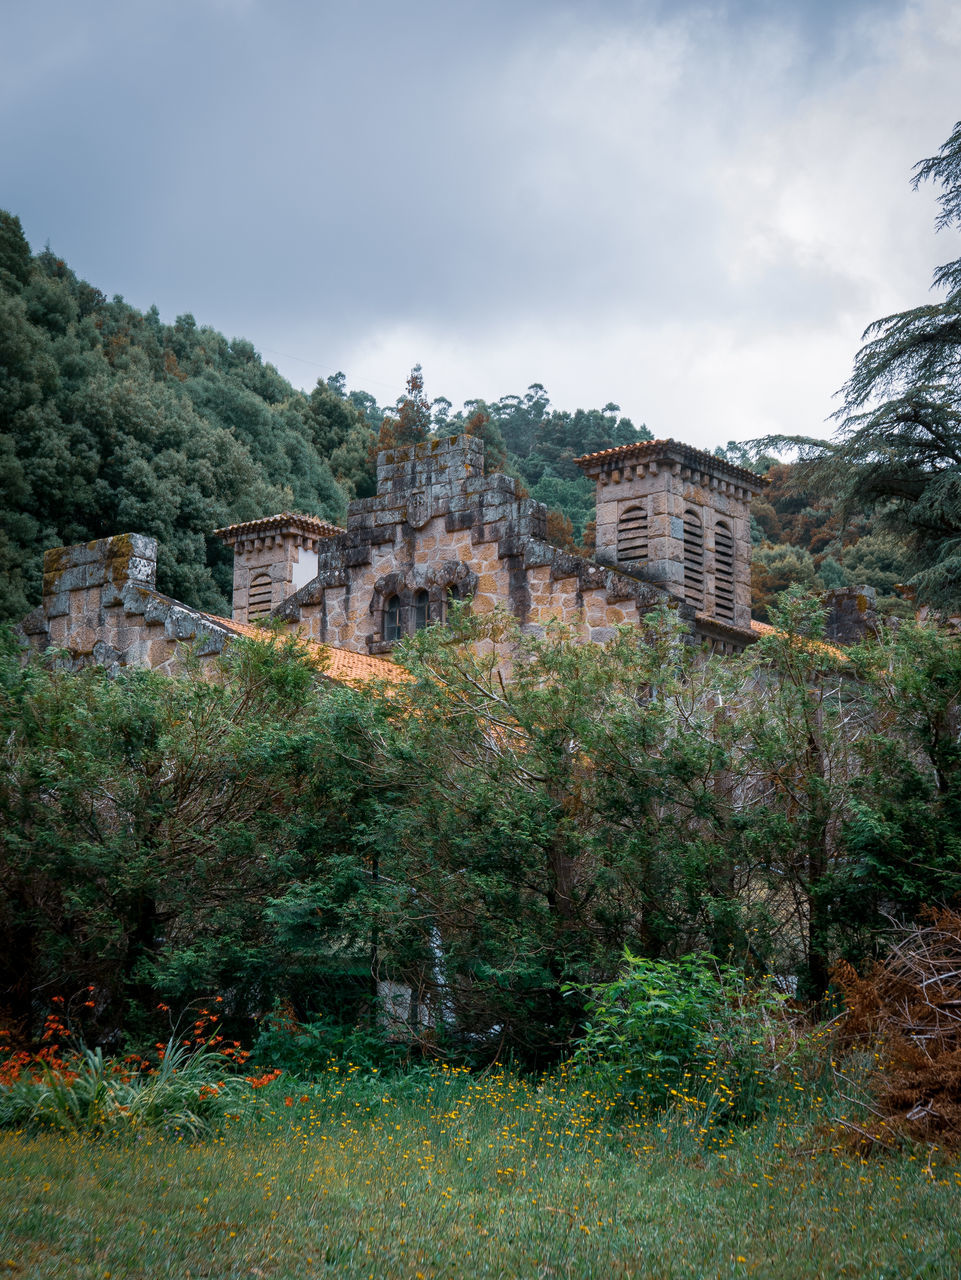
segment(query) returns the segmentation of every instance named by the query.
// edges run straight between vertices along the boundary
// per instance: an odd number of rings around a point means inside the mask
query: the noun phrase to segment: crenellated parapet
[[[507,608],[533,632],[555,620],[582,627],[585,639],[601,643],[612,638],[618,625],[636,625],[666,597],[656,584],[556,548],[547,541],[547,509],[524,494],[515,478],[502,474],[484,475],[484,444],[475,437],[461,435],[381,452],[378,458],[376,495],[350,504],[346,529],[326,541],[319,552],[316,576],[275,611],[275,617],[306,628],[310,635],[359,651],[386,654],[403,635],[445,618],[450,600],[469,600],[475,613]],[[683,604],[677,606],[693,632],[695,610]]]

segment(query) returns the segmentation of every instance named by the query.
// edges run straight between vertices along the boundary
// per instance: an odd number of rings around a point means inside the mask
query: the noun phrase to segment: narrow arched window
[[[396,594],[391,596],[386,600],[384,608],[384,619],[383,632],[385,641],[392,641],[400,639],[402,633],[401,624],[401,607],[399,598]]]
[[[697,607],[703,607],[704,593],[704,542],[702,525],[699,517],[695,511],[689,509],[684,512],[683,523],[684,568],[684,594],[687,602]]]
[[[255,620],[266,616],[271,612],[272,594],[272,582],[269,574],[263,573],[257,575],[249,581],[248,592],[247,615],[248,621]]]
[[[414,594],[413,601],[413,616],[414,630],[419,630],[424,628],[428,625],[429,609],[429,596],[427,590],[419,590]]]
[[[617,534],[617,559],[619,563],[630,565],[644,564],[648,559],[648,519],[646,510],[638,506],[628,508],[621,513],[618,523]]]
[[[733,621],[735,616],[734,577],[734,541],[732,531],[726,523],[720,521],[715,528],[715,610],[718,618]]]

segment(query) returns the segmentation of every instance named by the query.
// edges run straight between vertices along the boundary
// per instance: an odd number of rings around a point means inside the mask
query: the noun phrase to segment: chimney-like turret
[[[286,513],[234,525],[215,531],[216,535],[234,549],[234,564],[232,615],[234,621],[246,623],[265,618],[287,598],[314,578],[317,572],[319,546],[322,540],[341,534],[343,530],[316,517]]]
[[[743,629],[750,628],[750,501],[766,483],[761,477],[710,454],[671,440],[626,445],[576,459],[585,474],[596,480],[596,559],[658,584],[711,619]]]

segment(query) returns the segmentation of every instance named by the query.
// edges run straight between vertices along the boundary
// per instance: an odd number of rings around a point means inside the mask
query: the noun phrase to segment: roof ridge
[[[345,532],[344,528],[317,516],[295,512],[286,511],[279,513],[233,524],[213,531],[214,535],[223,538],[261,531],[265,532],[273,526],[288,524],[324,536],[333,536]]]
[[[748,482],[760,490],[767,482],[765,477],[709,452],[670,437],[645,441],[639,441],[583,455],[572,460],[578,465],[597,463],[631,455],[655,453],[659,451],[675,450],[691,459],[700,461],[702,465],[715,467]]]

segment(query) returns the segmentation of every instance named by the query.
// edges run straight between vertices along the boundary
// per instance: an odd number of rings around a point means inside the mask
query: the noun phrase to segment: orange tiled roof
[[[844,649],[828,642],[811,640],[806,642],[809,646],[830,654],[841,661],[848,659]],[[750,625],[753,632],[759,637],[774,634],[779,634],[778,629],[769,624],[752,619]]]
[[[298,637],[301,643],[320,660],[326,658],[323,673],[334,681],[356,687],[372,680],[381,680],[394,684],[402,683],[410,678],[406,671],[387,659],[373,655],[359,654],[331,645],[326,645],[304,637]],[[264,628],[209,614],[211,621],[237,635],[259,640],[272,638],[286,639],[292,634],[271,632]]]
[[[316,537],[331,537],[343,532],[342,528],[317,517],[295,513],[285,512],[233,525],[212,531],[215,535],[226,540],[269,533],[283,527],[291,528],[296,531],[310,534]]]
[[[581,456],[573,460],[581,466],[617,460],[626,460],[653,458],[666,452],[678,455],[696,466],[722,472],[727,476],[759,491],[767,483],[766,479],[753,472],[738,466],[707,452],[669,438],[630,444]]]

